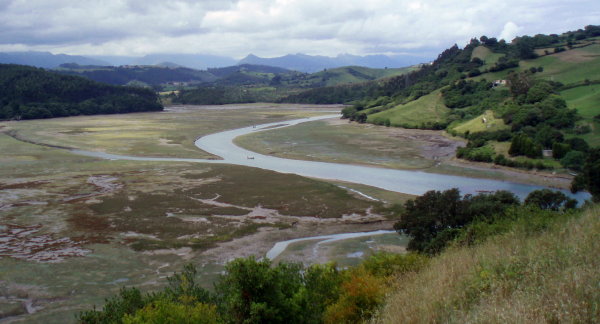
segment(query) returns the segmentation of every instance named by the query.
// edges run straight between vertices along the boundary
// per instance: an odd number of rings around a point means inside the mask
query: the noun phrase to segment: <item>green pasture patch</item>
[[[495,131],[503,129],[507,129],[508,127],[501,118],[496,118],[492,110],[486,110],[483,114],[472,119],[464,122],[454,127],[453,130],[459,133],[463,134],[468,131],[472,133],[488,131]]]
[[[369,115],[367,120],[370,122],[389,120],[392,126],[411,127],[418,127],[426,123],[443,122],[445,121],[450,110],[444,105],[441,90],[438,89],[427,95],[403,105],[399,105],[393,108],[377,113]]]

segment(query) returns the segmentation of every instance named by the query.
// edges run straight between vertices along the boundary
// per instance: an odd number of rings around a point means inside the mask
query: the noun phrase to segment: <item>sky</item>
[[[590,24],[600,24],[600,0],[495,0],[421,0],[174,0],[0,0],[0,51],[47,51],[57,54],[140,56],[159,53],[208,54],[241,58],[250,53],[264,57],[273,57],[293,53],[334,56],[341,53],[360,55],[377,54],[399,54],[434,55],[454,44],[465,45],[471,38],[483,35],[511,40],[516,36],[557,33],[578,29]]]

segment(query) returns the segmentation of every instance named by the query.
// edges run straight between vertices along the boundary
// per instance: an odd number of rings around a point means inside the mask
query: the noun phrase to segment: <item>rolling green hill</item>
[[[342,67],[333,69],[329,69],[311,74],[307,77],[307,81],[314,84],[322,84],[325,86],[333,86],[341,84],[357,83],[384,78],[403,74],[417,69],[417,67],[397,68],[377,69],[355,66],[351,66],[347,67]]]
[[[409,128],[425,128],[436,123],[445,122],[447,116],[450,110],[444,105],[440,89],[418,99],[405,104],[398,105],[390,109],[368,115],[367,121],[377,124],[387,124],[385,120],[389,120],[390,126],[397,126]]]
[[[117,86],[100,83],[78,76],[69,76],[32,67],[8,64],[0,64],[0,120],[7,119],[30,119],[60,117],[78,115],[109,114],[148,111],[161,111],[163,107],[154,91],[142,88]]]

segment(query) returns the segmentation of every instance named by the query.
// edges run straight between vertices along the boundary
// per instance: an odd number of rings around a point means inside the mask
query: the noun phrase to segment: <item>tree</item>
[[[510,91],[514,97],[527,94],[529,90],[533,83],[531,76],[527,73],[521,73],[513,72],[508,75],[508,82]]]
[[[559,191],[555,191],[548,189],[540,189],[532,192],[527,196],[524,202],[527,205],[533,205],[538,207],[541,209],[547,209],[557,211],[562,207],[569,209],[577,207],[577,200],[568,198],[565,194]]]
[[[562,159],[571,149],[570,145],[565,143],[554,142],[552,145],[552,150],[553,158],[557,159],[558,160]]]
[[[592,197],[595,202],[600,202],[600,148],[595,148],[590,150],[583,166],[582,171],[574,180],[571,187],[572,191],[574,192],[585,189],[592,194]]]
[[[407,249],[432,254],[439,252],[458,234],[457,230],[472,222],[475,218],[484,219],[490,217],[495,214],[503,212],[509,206],[519,204],[518,198],[508,191],[498,191],[492,194],[481,193],[475,196],[467,195],[461,198],[459,190],[455,188],[444,191],[429,191],[413,200],[406,201],[404,212],[400,216],[400,220],[393,226],[399,233],[409,235],[411,239]]]
[[[542,158],[542,147],[526,135],[524,134],[518,134],[512,139],[511,145],[509,149],[509,153],[511,156],[520,155],[524,155],[531,158]]]
[[[566,168],[576,171],[581,171],[582,168],[584,164],[586,157],[585,153],[584,153],[580,151],[570,150],[572,151],[567,152],[564,157],[560,160],[561,164]]]
[[[276,267],[271,267],[271,261],[267,259],[258,261],[253,257],[245,259],[237,259],[227,264],[225,268],[226,274],[221,277],[215,288],[220,304],[220,312],[228,322],[235,323],[289,323],[302,316],[300,308],[294,298],[302,286],[301,265],[295,264],[279,263]]]

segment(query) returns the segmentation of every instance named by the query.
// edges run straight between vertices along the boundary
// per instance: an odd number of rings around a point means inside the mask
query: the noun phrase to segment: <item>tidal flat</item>
[[[236,105],[232,106],[197,106],[171,107],[164,112],[80,117],[0,123],[0,270],[0,319],[7,322],[59,323],[74,322],[76,312],[104,304],[104,299],[115,294],[124,286],[136,286],[144,290],[156,289],[165,284],[165,277],[189,263],[195,264],[202,275],[202,281],[209,289],[225,263],[233,258],[251,256],[262,257],[278,241],[315,235],[390,229],[393,223],[393,203],[400,203],[410,197],[360,185],[334,183],[240,166],[179,162],[153,162],[106,160],[76,155],[56,146],[141,156],[216,158],[192,145],[196,138],[213,132],[267,122],[274,122],[338,111],[340,107],[324,106]],[[377,244],[363,248],[365,254],[377,249]],[[377,200],[367,199],[356,192],[366,192]],[[280,259],[300,261],[296,255]]]

